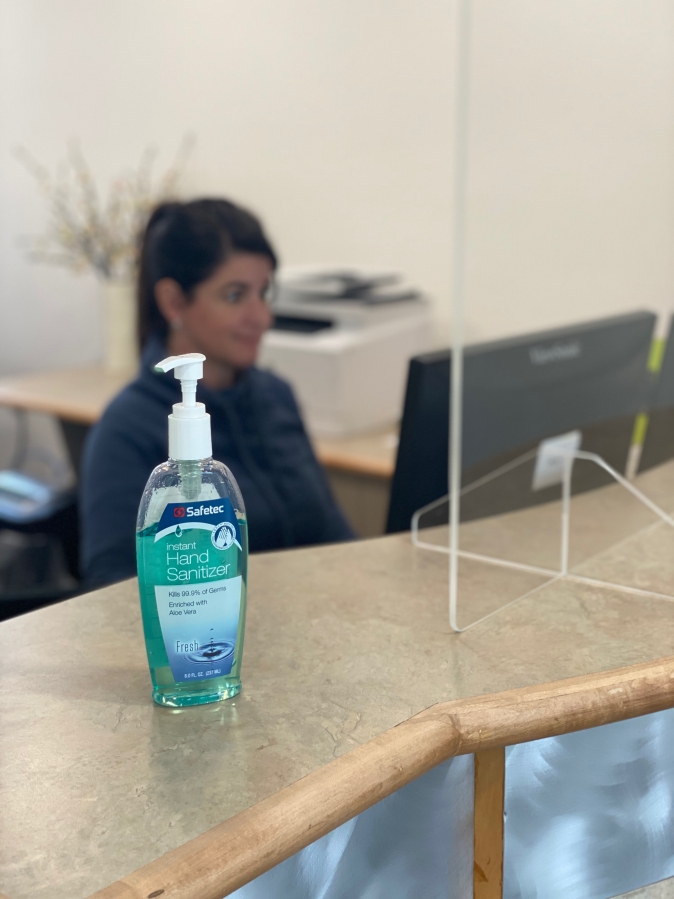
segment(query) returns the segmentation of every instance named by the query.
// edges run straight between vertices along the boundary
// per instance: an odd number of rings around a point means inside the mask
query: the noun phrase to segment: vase
[[[107,372],[135,371],[138,364],[137,310],[134,282],[129,280],[109,280],[104,282],[104,365]]]

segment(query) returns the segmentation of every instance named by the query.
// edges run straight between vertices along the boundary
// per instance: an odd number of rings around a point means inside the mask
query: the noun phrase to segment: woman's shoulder
[[[168,401],[160,396],[154,385],[148,383],[148,379],[141,374],[112,399],[104,411],[96,428],[100,432],[123,434],[138,438],[148,434],[156,438],[158,423],[165,429],[165,420],[172,400],[169,396]]]
[[[137,379],[115,396],[87,437],[83,458],[82,473],[83,492],[90,494],[92,482],[105,480],[120,489],[119,501],[123,501],[123,495],[130,483],[141,489],[152,469],[167,458],[167,441],[166,410],[159,398],[155,398]]]
[[[254,367],[250,369],[248,375],[250,383],[255,391],[267,397],[271,400],[277,402],[282,402],[296,410],[297,405],[292,387],[289,382],[277,375],[271,370]]]

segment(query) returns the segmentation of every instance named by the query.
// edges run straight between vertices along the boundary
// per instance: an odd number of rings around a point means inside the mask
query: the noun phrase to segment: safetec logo
[[[155,540],[161,540],[169,534],[174,535],[179,528],[178,536],[190,529],[200,529],[217,532],[213,546],[219,549],[225,549],[232,544],[228,542],[230,538],[237,547],[241,547],[241,531],[230,499],[226,497],[216,497],[206,500],[191,502],[184,499],[180,502],[166,504],[159,520]]]
[[[187,517],[194,517],[212,515],[224,512],[224,505],[210,505],[206,506],[202,505],[196,508],[192,507],[187,508]],[[185,516],[185,509],[182,509],[182,515]]]

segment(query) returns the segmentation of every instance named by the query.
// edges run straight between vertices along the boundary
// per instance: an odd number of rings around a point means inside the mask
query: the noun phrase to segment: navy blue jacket
[[[353,533],[332,497],[325,474],[316,459],[306,433],[290,385],[273,374],[254,368],[243,373],[232,388],[215,392],[199,385],[197,397],[211,415],[213,457],[229,466],[240,487],[246,508],[251,552],[352,539]],[[180,385],[172,374],[155,374],[153,365],[167,354],[164,346],[156,339],[147,346],[140,375],[111,402],[101,419],[88,435],[81,475],[81,558],[84,581],[93,587],[136,575],[135,540],[136,518],[141,496],[152,470],[168,458],[168,415],[173,404],[180,401]]]

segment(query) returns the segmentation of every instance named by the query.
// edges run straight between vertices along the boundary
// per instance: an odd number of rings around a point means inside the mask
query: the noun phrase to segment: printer
[[[342,437],[395,424],[401,417],[409,358],[432,348],[432,320],[430,304],[397,273],[360,267],[291,266],[278,273],[273,308],[276,321],[263,340],[259,363],[288,380],[294,388],[310,432],[316,436]]]

